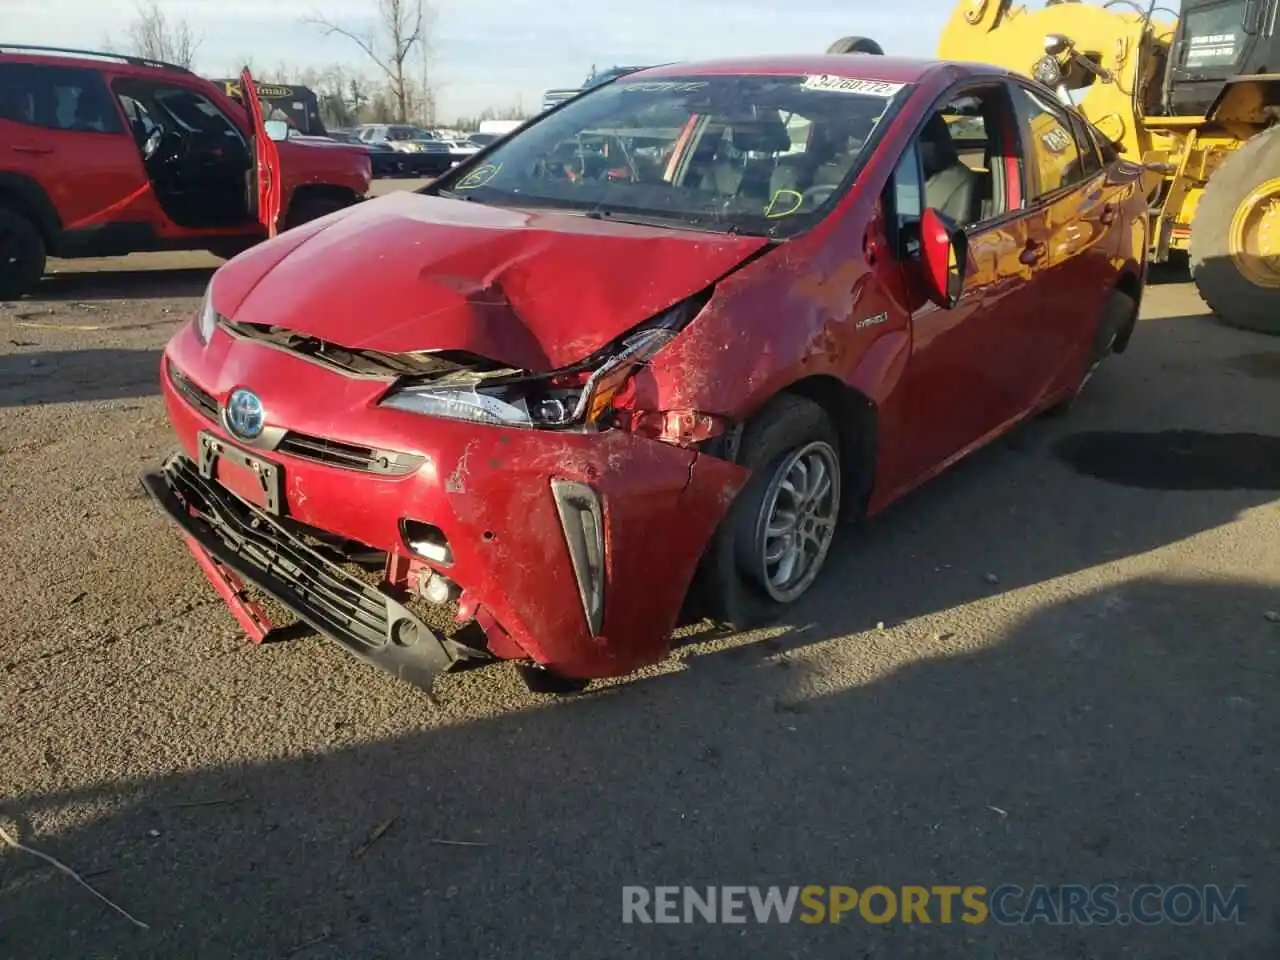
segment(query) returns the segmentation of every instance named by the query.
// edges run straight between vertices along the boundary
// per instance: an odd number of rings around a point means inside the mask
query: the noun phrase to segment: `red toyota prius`
[[[1145,278],[1147,217],[1139,167],[1118,159],[1110,142],[1044,87],[993,67],[873,56],[830,55],[677,64],[630,74],[560,105],[416,193],[402,192],[329,214],[239,255],[214,274],[199,314],[172,337],[162,360],[163,394],[181,449],[143,481],[253,639],[272,629],[254,598],[261,590],[355,655],[427,690],[439,673],[476,658],[515,659],[540,689],[578,687],[662,659],[682,608],[740,627],[776,616],[805,595],[822,571],[840,521],[870,515],[1034,413],[1069,405],[1102,359],[1128,346]]]

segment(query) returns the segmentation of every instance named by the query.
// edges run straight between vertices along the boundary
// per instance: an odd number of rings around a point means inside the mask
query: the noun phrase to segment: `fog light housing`
[[[599,495],[590,487],[582,483],[554,478],[551,482],[552,493],[556,504],[583,606],[586,622],[592,636],[598,635],[601,631],[604,608],[604,538],[602,510]]]
[[[440,528],[432,524],[403,517],[400,522],[401,536],[408,549],[421,558],[446,566],[452,564],[453,560],[452,552],[446,536]]]

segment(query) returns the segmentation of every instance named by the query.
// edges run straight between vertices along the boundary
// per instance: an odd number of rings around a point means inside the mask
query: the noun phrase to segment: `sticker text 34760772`
[[[865,79],[843,77],[835,75],[807,75],[801,87],[808,90],[854,94],[890,98],[903,88],[904,84]]]

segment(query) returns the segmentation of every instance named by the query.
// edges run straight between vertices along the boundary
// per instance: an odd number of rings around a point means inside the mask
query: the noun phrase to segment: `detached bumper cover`
[[[142,485],[165,512],[211,556],[291,610],[296,616],[355,656],[423,690],[430,691],[436,677],[455,663],[441,639],[401,604],[315,552],[270,517],[201,476],[194,462],[178,453],[167,460],[160,471],[144,474]]]

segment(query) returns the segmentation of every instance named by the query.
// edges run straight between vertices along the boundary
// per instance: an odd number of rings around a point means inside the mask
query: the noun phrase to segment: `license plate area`
[[[254,455],[207,432],[201,432],[198,436],[199,455],[198,470],[203,478],[216,482],[240,498],[275,515],[280,515],[282,506],[282,471],[280,466]]]

